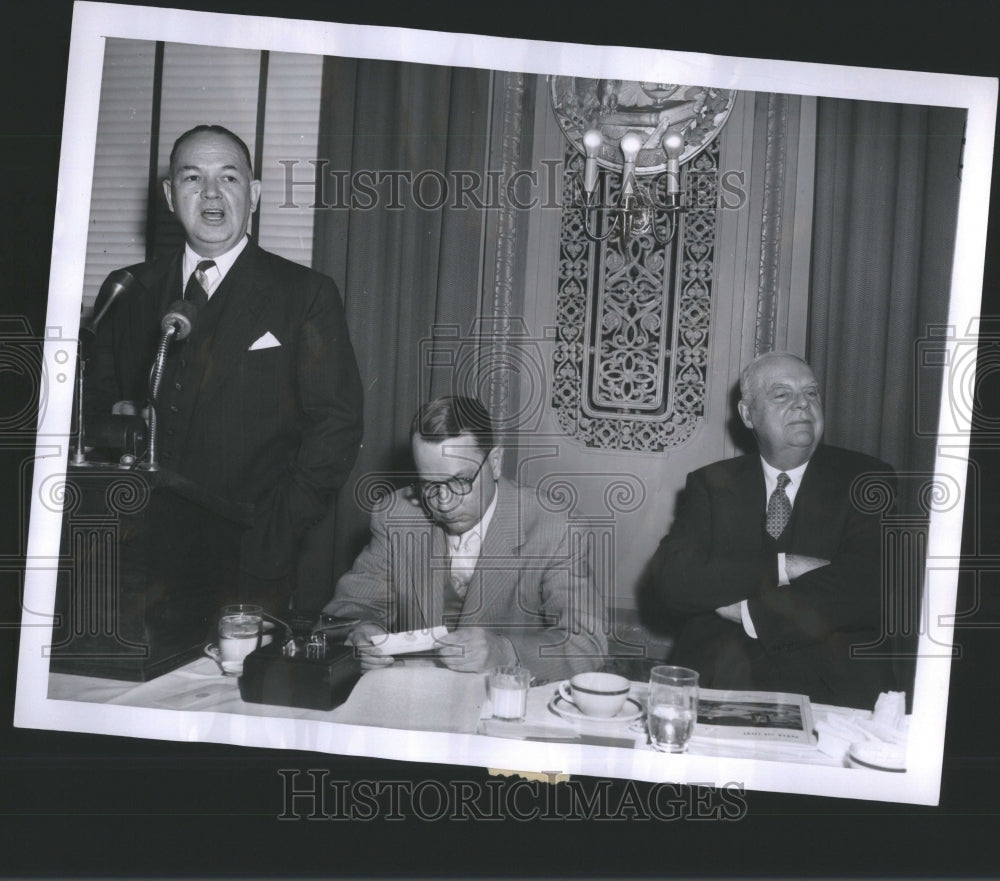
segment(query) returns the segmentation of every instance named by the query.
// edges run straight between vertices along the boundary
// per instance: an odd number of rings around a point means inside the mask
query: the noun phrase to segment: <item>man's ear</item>
[[[171,213],[174,213],[174,208],[172,200],[172,190],[170,178],[166,178],[161,182],[165,198],[168,208]]]
[[[488,455],[490,462],[490,466],[491,472],[495,480],[500,480],[502,473],[503,447],[497,446],[492,449]]]
[[[251,215],[257,209],[262,189],[262,184],[260,180],[253,180],[250,185],[250,195],[251,199],[250,204],[250,211]]]
[[[739,400],[737,405],[740,418],[746,428],[753,430],[753,426],[750,408],[746,401],[741,399]]]

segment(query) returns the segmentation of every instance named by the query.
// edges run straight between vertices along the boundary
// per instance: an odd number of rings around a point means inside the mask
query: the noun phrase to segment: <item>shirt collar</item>
[[[771,494],[776,487],[778,475],[784,472],[789,478],[789,483],[785,490],[790,502],[794,504],[794,500],[810,460],[795,468],[783,471],[772,466],[761,457],[761,461],[765,482],[765,498],[769,498]]]
[[[500,483],[497,482],[493,498],[491,502],[480,521],[474,526],[465,532],[458,535],[447,535],[448,544],[452,551],[457,550],[467,539],[471,533],[478,533],[481,541],[484,539],[496,509],[497,505],[497,501],[500,491]]]
[[[782,470],[774,467],[761,457],[761,462],[766,478],[770,478],[776,484],[778,475],[782,473],[787,474],[792,483],[799,483],[808,465],[809,460],[795,468],[782,471]]]
[[[225,253],[213,258],[206,258],[196,253],[189,244],[185,243],[183,263],[183,283],[182,288],[186,286],[188,280],[196,268],[198,263],[205,259],[213,259],[216,267],[207,272],[209,279],[209,295],[217,288],[249,242],[249,237],[245,235],[235,246]]]

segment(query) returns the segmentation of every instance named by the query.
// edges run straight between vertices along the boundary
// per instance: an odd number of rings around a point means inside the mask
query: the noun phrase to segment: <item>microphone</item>
[[[173,330],[173,338],[177,340],[183,340],[191,333],[192,327],[198,311],[196,306],[189,301],[183,300],[176,300],[170,306],[161,321],[161,330],[165,332]]]
[[[120,296],[138,284],[134,276],[126,269],[120,269],[112,272],[103,283],[95,302],[95,312],[93,316],[81,329],[96,335],[97,327]]]
[[[196,306],[189,301],[181,299],[173,302],[161,320],[161,335],[150,377],[149,437],[147,471],[159,471],[159,464],[157,458],[157,410],[159,389],[164,370],[166,356],[171,340],[184,340],[189,336],[198,310]]]
[[[94,316],[88,321],[81,322],[80,331],[78,338],[78,361],[76,371],[76,385],[77,409],[75,414],[76,422],[76,443],[72,463],[81,466],[87,464],[85,450],[84,380],[85,366],[94,353],[97,337],[97,328],[117,300],[128,290],[141,286],[134,276],[127,269],[114,270],[105,280],[95,301]]]

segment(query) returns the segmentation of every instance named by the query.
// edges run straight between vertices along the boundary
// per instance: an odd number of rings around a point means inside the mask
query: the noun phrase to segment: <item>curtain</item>
[[[883,518],[883,640],[868,653],[892,653],[899,688],[911,699],[916,646],[919,635],[927,493],[934,464],[943,364],[924,357],[923,347],[947,321],[965,122],[965,110],[830,99],[818,99],[815,209],[808,355],[824,393],[827,442],[877,456],[895,467],[900,482],[894,509]]]
[[[947,320],[965,110],[820,98],[818,103],[816,187],[809,339],[809,359],[824,390],[827,442],[879,456],[901,472],[928,472],[933,468],[935,438],[914,428],[937,424],[941,375],[919,359],[919,343]]]
[[[426,353],[433,329],[461,337],[468,333],[481,299],[484,211],[470,198],[458,199],[455,182],[471,180],[464,173],[484,175],[489,147],[490,71],[329,57],[324,64],[318,171],[323,186],[318,188],[313,267],[335,279],[342,296],[365,390],[365,435],[358,462],[329,517],[308,536],[295,601],[302,608],[317,608],[332,596],[333,587],[367,541],[369,513],[355,497],[358,481],[368,475],[411,470],[407,429],[415,410],[423,401],[452,391],[450,371],[432,370]]]

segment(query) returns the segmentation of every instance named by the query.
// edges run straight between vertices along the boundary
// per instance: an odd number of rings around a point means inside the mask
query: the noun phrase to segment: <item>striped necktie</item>
[[[206,271],[217,264],[212,260],[202,260],[197,265],[188,280],[184,293],[184,299],[193,304],[200,310],[207,304],[208,299]]]

